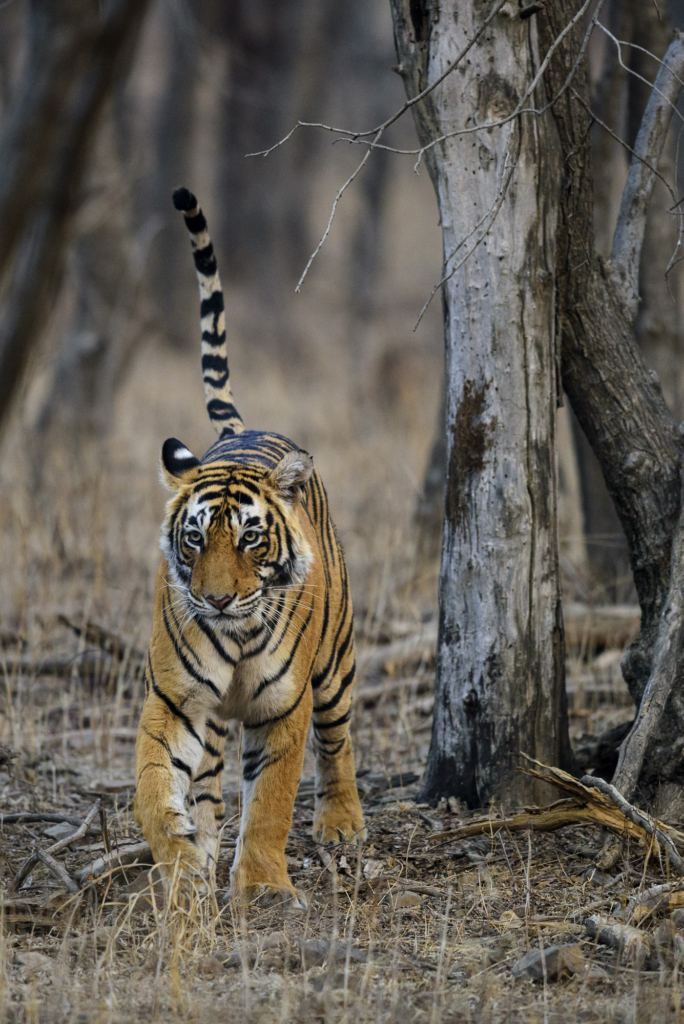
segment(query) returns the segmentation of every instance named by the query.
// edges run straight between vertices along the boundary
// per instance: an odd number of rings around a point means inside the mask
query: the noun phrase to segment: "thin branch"
[[[425,98],[443,82],[458,66],[504,5],[505,0],[499,0],[473,37],[437,79],[415,96],[405,102],[401,108],[374,129],[363,132],[350,131],[319,123],[299,122],[278,142],[268,149],[245,155],[250,156],[267,156],[290,139],[298,127],[317,127],[343,137],[340,141],[363,142],[370,147],[363,159],[336,194],[326,228],[316,248],[309,258],[295,289],[298,293],[313,262],[329,234],[339,201],[346,190],[361,172],[374,148],[391,149],[378,144],[385,130],[412,107]],[[414,170],[418,169],[424,153],[442,141],[460,135],[473,133],[504,125],[514,120],[523,113],[541,115],[551,108],[568,88],[583,58],[592,32],[606,0],[599,0],[574,64],[558,94],[541,109],[523,107],[537,87],[554,53],[564,38],[584,15],[594,0],[586,0],[549,48],[536,74],[513,112],[500,120],[455,131],[439,137],[417,151],[418,157]],[[422,318],[423,310],[418,321]]]
[[[657,730],[668,699],[678,676],[682,647],[684,640],[684,508],[683,504],[673,539],[670,567],[670,586],[667,600],[660,617],[650,674],[634,724],[621,746],[618,763],[613,780],[615,788],[627,797],[631,796],[639,779],[646,751]]]
[[[346,190],[357,177],[370,157],[373,147],[371,146],[368,150],[359,164],[338,191],[335,197],[327,225],[323,234],[315,249],[309,258],[302,274],[295,288],[295,292],[299,293],[303,282],[314,260],[318,254],[329,234],[339,201]],[[382,132],[379,132],[377,138],[381,136]]]
[[[6,814],[0,814],[0,827],[4,825],[39,823],[60,824],[65,823],[78,827],[83,824],[82,819],[66,815],[50,813],[28,812],[14,812]]]
[[[508,0],[498,0],[493,9],[472,38],[438,78],[418,94],[404,103],[402,107],[381,124],[372,129],[362,132],[339,129],[319,123],[298,122],[286,136],[268,150],[247,154],[247,156],[267,156],[291,137],[298,127],[318,127],[339,135],[345,135],[353,139],[374,136],[381,134],[407,111],[423,99],[443,82],[458,66],[475,44]],[[586,0],[584,7],[588,6],[591,0]]]
[[[655,182],[657,171],[646,163],[646,158],[657,164],[668,132],[672,115],[681,84],[680,75],[684,74],[684,36],[677,31],[659,71],[643,116],[635,144],[635,151],[624,190],[609,262],[613,278],[633,319],[637,315],[639,301],[638,274],[648,206]]]
[[[67,889],[70,894],[74,895],[78,894],[80,890],[78,885],[68,873],[64,867],[45,851],[37,850],[36,856],[48,869]]]

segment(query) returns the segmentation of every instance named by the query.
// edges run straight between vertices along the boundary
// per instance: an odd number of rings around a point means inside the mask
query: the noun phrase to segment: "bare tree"
[[[414,108],[417,127],[438,200],[443,228],[446,367],[446,499],[440,591],[440,625],[438,645],[438,696],[423,795],[430,800],[453,793],[474,807],[493,799],[521,799],[530,788],[514,770],[521,748],[553,764],[569,764],[556,527],[555,410],[560,388],[555,330],[555,240],[558,212],[559,147],[550,112],[538,117],[509,117],[519,106],[543,106],[538,73],[541,61],[534,19],[521,20],[514,5],[495,4],[483,19],[480,5],[459,5],[458,16],[437,15],[431,5],[392,0],[395,36],[409,98],[433,84],[462,52],[465,59]],[[475,127],[504,119],[508,122],[494,129],[474,132]]]
[[[32,0],[29,15],[29,52],[23,75],[6,113],[0,148],[0,215],[4,225],[0,238],[0,279],[15,256],[13,277],[9,286],[5,318],[0,328],[0,418],[5,416],[30,351],[49,317],[62,279],[67,238],[72,216],[80,201],[80,187],[94,135],[118,75],[136,41],[148,0],[114,0],[103,14],[95,0]]]
[[[647,694],[669,694],[671,712],[647,738],[630,785],[677,779],[682,724],[670,652],[680,641],[672,626],[678,580],[670,590],[670,554],[679,511],[680,440],[655,376],[648,371],[636,340],[640,263],[648,207],[683,70],[684,44],[677,36],[665,56],[636,137],[609,260],[601,260],[594,245],[590,97],[585,55],[600,3],[587,29],[589,4],[563,0],[519,10],[510,4],[494,4],[476,16],[474,6],[451,18],[427,5],[392,0],[398,54],[441,211],[445,256],[446,416],[447,472],[438,651],[438,696],[424,791],[428,799],[451,793],[472,803],[521,793],[511,769],[520,748],[559,764],[568,757],[555,531],[555,471],[548,454],[554,443],[554,404],[561,386],[554,367],[560,362],[564,388],[600,466],[625,534],[642,611],[642,630],[622,666],[636,704]],[[671,677],[662,683],[663,664]]]

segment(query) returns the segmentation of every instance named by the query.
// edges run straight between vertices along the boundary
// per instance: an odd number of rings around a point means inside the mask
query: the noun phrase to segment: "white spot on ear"
[[[270,475],[272,484],[284,493],[291,492],[304,486],[310,478],[313,472],[313,460],[310,454],[303,450],[297,450],[286,453]]]

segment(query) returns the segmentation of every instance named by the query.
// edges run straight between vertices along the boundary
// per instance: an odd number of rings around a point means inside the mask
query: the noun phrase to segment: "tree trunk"
[[[492,132],[451,138],[429,152],[428,164],[440,207],[446,266],[454,249],[508,188],[496,218],[466,263],[445,284],[447,479],[440,590],[437,695],[432,739],[424,785],[425,799],[455,794],[473,808],[493,800],[518,801],[536,797],[529,780],[515,772],[521,749],[551,764],[567,764],[570,758],[564,683],[564,650],[558,571],[554,437],[558,388],[554,326],[554,277],[558,166],[557,140],[550,115],[536,119],[520,118]],[[422,144],[444,133],[509,114],[527,88],[539,63],[535,20],[508,15],[506,7],[457,70],[414,110]],[[480,5],[444,4],[440,10],[408,0],[392,0],[396,44],[410,97],[436,79],[476,31],[485,15]]]
[[[631,230],[636,226],[644,230],[649,188],[630,185],[632,174],[655,181],[645,164],[633,157],[622,204],[627,213],[634,198],[638,205],[617,229],[609,261],[596,255],[592,226],[592,167],[587,135],[591,117],[586,67],[580,66],[572,92],[568,91],[552,107],[563,149],[566,185],[562,192],[557,254],[558,317],[562,327],[562,379],[576,415],[598,459],[628,541],[631,565],[642,613],[641,633],[623,658],[622,670],[635,702],[639,706],[652,669],[654,645],[669,589],[672,541],[679,514],[681,441],[656,377],[647,368],[636,341],[634,322],[638,310],[637,291],[641,239]],[[661,813],[681,814],[682,738],[684,731],[684,679],[680,671],[655,738],[646,753],[638,788],[645,799],[658,800]],[[579,30],[568,34],[552,61],[547,79],[548,95],[556,95],[573,65],[579,48]],[[574,0],[554,0],[538,18],[546,45],[556,38],[580,5]],[[651,166],[658,163],[665,136],[661,133],[642,154]],[[665,85],[676,101],[677,77],[659,79],[660,96]],[[680,79],[684,69],[680,38],[676,70]],[[660,123],[666,126],[671,108],[662,103]],[[648,129],[648,110],[642,128]]]
[[[6,125],[0,144],[0,262],[0,276],[18,250],[4,319],[0,332],[0,423],[5,415],[31,350],[40,336],[55,303],[61,282],[70,221],[80,201],[80,188],[90,149],[108,96],[134,48],[147,5],[146,0],[121,0],[108,6],[106,15],[100,15],[98,5],[90,0],[33,0],[30,15],[30,42],[25,71],[6,117]]]
[[[89,192],[88,226],[76,239],[73,256],[76,298],[73,320],[62,341],[51,386],[38,418],[31,448],[35,489],[40,487],[47,460],[53,473],[63,472],[66,467],[77,467],[82,479],[92,478],[101,472],[102,443],[110,428],[115,399],[141,332],[141,324],[134,321],[147,248],[150,218],[143,224],[138,237],[132,229],[131,184],[125,176],[111,114],[100,134],[88,182]]]

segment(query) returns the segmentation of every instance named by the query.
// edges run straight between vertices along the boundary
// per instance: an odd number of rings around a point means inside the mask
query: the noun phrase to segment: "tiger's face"
[[[276,602],[278,591],[304,581],[314,556],[300,523],[300,496],[314,468],[311,456],[301,450],[289,451],[272,471],[256,466],[218,462],[201,465],[181,443],[172,439],[164,444],[162,465],[167,484],[176,492],[167,504],[161,542],[171,578],[167,581],[181,594],[190,611],[223,632],[238,636],[261,624],[264,612]]]

